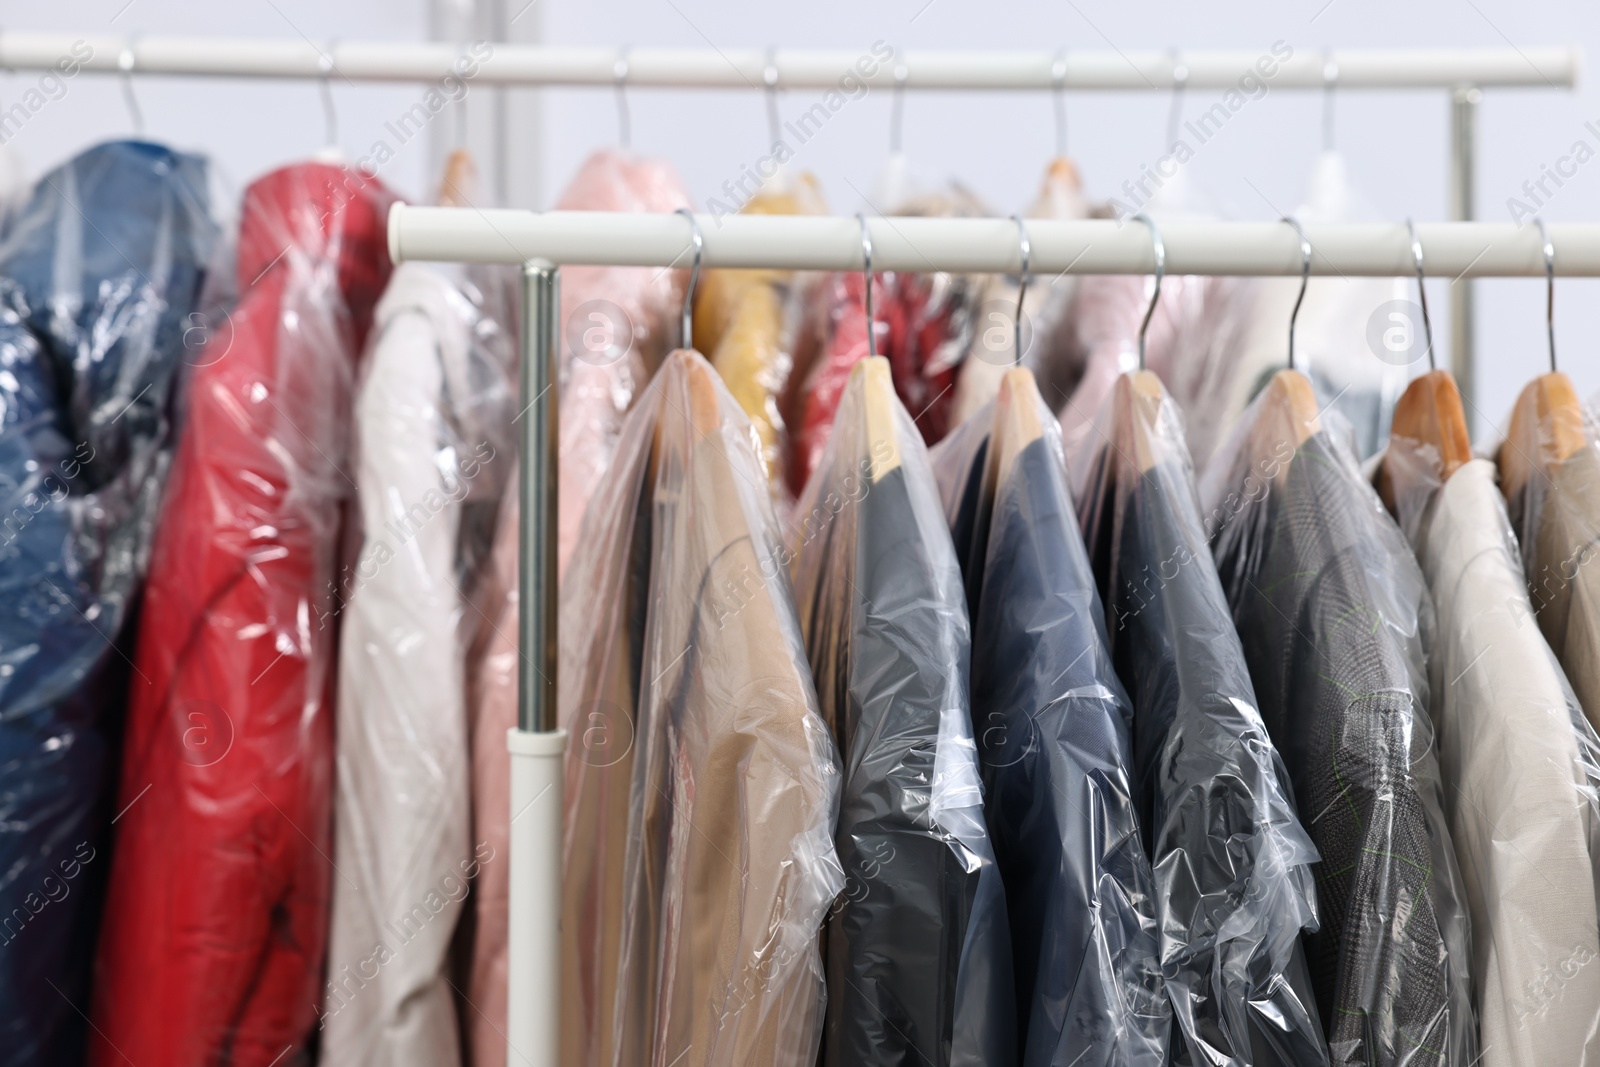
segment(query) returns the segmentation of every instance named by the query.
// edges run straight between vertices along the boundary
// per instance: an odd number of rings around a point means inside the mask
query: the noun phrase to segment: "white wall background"
[[[505,0],[522,37],[534,19],[546,42],[717,47],[783,45],[866,49],[879,38],[902,48],[1242,49],[1265,52],[1279,39],[1301,52],[1327,47],[1583,45],[1600,61],[1600,7],[1591,0],[1551,0],[1538,6],[1509,0],[1241,0],[1225,5],[1159,0],[1134,5],[1118,0],[811,0],[783,5],[720,0]],[[426,38],[437,17],[426,0],[54,0],[2,0],[0,26],[6,29],[360,39]],[[136,84],[149,135],[210,153],[239,186],[274,165],[305,156],[324,143],[318,86],[140,78]],[[1054,120],[1049,94],[909,94],[904,127],[904,147],[923,173],[962,180],[1005,214],[1024,207],[1053,148]],[[1444,92],[1348,92],[1337,96],[1337,141],[1362,192],[1383,218],[1445,219],[1448,103]],[[1275,90],[1241,110],[1189,165],[1191,180],[1228,218],[1273,220],[1300,204],[1321,135],[1321,94]],[[629,94],[635,150],[671,157],[700,205],[766,150],[765,100],[754,92],[634,91]],[[1581,138],[1600,148],[1585,121],[1600,123],[1600,87],[1587,82],[1577,90],[1491,90],[1481,110],[1478,216],[1508,221],[1506,201]],[[1163,153],[1168,96],[1149,92],[1069,96],[1070,146],[1092,194],[1105,196]],[[1501,421],[1521,384],[1544,367],[1543,283],[1532,280],[1479,281],[1479,428]],[[891,93],[878,91],[845,107],[800,151],[796,163],[821,175],[835,211],[855,212],[887,155]],[[37,173],[97,139],[131,132],[116,78],[81,77],[12,140]],[[545,93],[541,182],[548,203],[589,149],[616,140],[616,109],[609,90],[556,90]],[[1600,281],[1568,280],[1557,286],[1557,339],[1561,362],[1586,396],[1600,390]],[[420,94],[413,87],[336,86],[341,145],[354,158]],[[1550,221],[1600,219],[1600,160],[1589,162],[1542,210]],[[419,139],[402,148],[382,175],[402,192],[421,196],[433,183],[428,147]],[[1445,282],[1429,282],[1437,334],[1447,332]],[[0,104],[33,83],[28,74],[0,74]],[[817,94],[795,91],[780,99],[786,118],[808,108]],[[1187,102],[1191,116],[1209,106],[1216,94],[1195,89]],[[435,0],[442,8],[470,7],[474,0]],[[468,98],[475,130],[484,109]]]

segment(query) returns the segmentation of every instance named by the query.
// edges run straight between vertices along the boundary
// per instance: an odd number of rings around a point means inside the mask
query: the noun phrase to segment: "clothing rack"
[[[429,43],[284,40],[0,32],[0,71],[80,71],[124,77],[174,76],[402,83],[440,83],[471,56],[473,82],[494,86],[790,90],[831,90],[849,73],[870,89],[974,91],[1175,91],[1233,89],[1268,56],[1262,51],[892,51],[892,60],[863,65],[871,50],[617,48]],[[396,207],[390,215],[389,245],[393,259],[521,263],[523,314],[521,404],[520,648],[519,725],[507,738],[512,761],[509,1062],[551,1067],[558,1062],[563,732],[555,721],[557,426],[552,396],[559,331],[558,266],[567,262],[686,268],[692,260],[690,225],[678,217]],[[1576,47],[1300,51],[1276,62],[1270,86],[1303,90],[1445,90],[1451,94],[1450,214],[1459,221],[1473,217],[1477,107],[1484,87],[1574,88],[1583,55]],[[704,238],[703,267],[861,270],[861,231],[854,219],[737,216],[696,220]],[[1008,220],[883,218],[868,221],[877,269],[1015,272],[1021,267],[1017,227]],[[1301,270],[1299,239],[1281,223],[1171,223],[1162,227],[1169,273],[1297,276]],[[1142,226],[1106,221],[1028,220],[1033,273],[1150,273],[1155,263],[1149,232]],[[1427,273],[1461,278],[1544,274],[1540,240],[1532,228],[1460,221],[1418,227]],[[1411,240],[1403,226],[1312,225],[1312,274],[1412,276]],[[1600,224],[1552,224],[1557,274],[1600,276]],[[1472,366],[1470,285],[1452,286],[1453,365],[1469,397]]]
[[[1448,90],[1451,95],[1448,217],[1459,222],[1475,218],[1477,115],[1483,87],[1575,88],[1584,55],[1578,46],[1489,49],[1299,49],[1283,60],[1268,51],[1082,51],[1070,49],[1003,51],[898,51],[882,62],[883,42],[859,50],[621,48],[495,44],[487,57],[472,51],[473,82],[499,86],[555,86],[830,90],[848,74],[870,89],[960,90],[1161,91],[1238,88],[1241,77],[1262,75],[1260,63],[1270,60],[1272,88],[1321,89]],[[79,58],[79,69],[96,73],[367,82],[436,82],[461,75],[451,67],[468,55],[468,44],[246,39],[0,32],[0,70],[52,70],[65,59]],[[1451,364],[1465,398],[1472,400],[1474,383],[1474,300],[1471,283],[1451,287]]]
[[[510,1007],[507,1036],[515,1055],[540,1067],[558,1062],[561,832],[565,735],[555,718],[557,423],[553,390],[560,339],[558,270],[561,263],[670,267],[864,270],[863,227],[871,240],[873,269],[969,272],[1017,272],[1023,268],[1018,223],[1008,219],[884,218],[733,216],[719,219],[621,213],[492,211],[395,205],[388,221],[389,250],[394,261],[422,260],[522,264],[521,522],[520,622],[522,657],[518,728],[509,735],[513,757],[511,854]],[[1168,274],[1299,276],[1303,267],[1301,235],[1285,223],[1171,223],[1161,226]],[[1146,274],[1156,270],[1151,231],[1141,224],[1110,221],[1027,220],[1031,274]],[[1536,227],[1480,223],[1418,225],[1424,273],[1435,276],[1544,276],[1543,238]],[[1403,225],[1330,224],[1305,226],[1314,275],[1414,276],[1417,270],[1410,231]],[[1600,224],[1550,224],[1555,275],[1600,277]]]

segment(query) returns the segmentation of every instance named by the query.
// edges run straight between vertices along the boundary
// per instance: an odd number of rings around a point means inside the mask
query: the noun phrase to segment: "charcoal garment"
[[[42,177],[0,246],[0,919],[0,1065],[45,1067],[82,1062],[90,965],[109,856],[110,805],[141,591],[175,437],[175,400],[184,362],[195,360],[203,330],[202,295],[219,234],[209,210],[207,161],[152,144],[117,141],[96,146]]]
[[[1289,770],[1298,810],[1322,858],[1316,869],[1320,929],[1306,938],[1308,960],[1333,1064],[1470,1065],[1476,1052],[1468,988],[1470,941],[1462,884],[1444,817],[1424,663],[1433,613],[1421,574],[1402,536],[1331,426],[1299,443],[1273,416],[1270,391],[1253,403],[1234,438],[1208,468],[1203,495],[1216,559],[1267,727]]]
[[[1074,514],[1060,432],[1026,371],[1005,378],[997,400],[978,410],[937,449],[934,458],[946,512],[965,574],[974,634],[972,704],[981,762],[985,812],[1004,886],[1012,933],[1021,1063],[1027,1067],[1156,1067],[1166,1063],[1172,1016],[1160,972],[1153,878],[1139,830],[1130,782],[1130,705],[1110,663],[1101,607]],[[1007,410],[1023,406],[1027,429],[1019,429]]]
[[[1152,374],[1122,376],[1099,415],[1076,504],[1105,609],[1113,662],[1132,700],[1135,800],[1154,870],[1164,976],[1177,1023],[1174,1062],[1189,1064],[1326,1064],[1327,1053],[1299,934],[1317,929],[1312,866],[1318,856],[1295,811],[1288,775],[1262,721],[1244,657],[1207,543],[1178,411]]]
[[[985,827],[977,759],[967,701],[970,642],[961,578],[921,437],[894,392],[887,361],[877,356],[855,364],[820,462],[795,507],[792,538],[796,596],[823,715],[839,746],[845,772],[836,842],[847,885],[828,921],[824,941],[828,996],[822,1063],[827,1067],[860,1067],[887,1062],[970,1065],[1014,1062],[1016,1033],[1010,941],[1003,888]]]

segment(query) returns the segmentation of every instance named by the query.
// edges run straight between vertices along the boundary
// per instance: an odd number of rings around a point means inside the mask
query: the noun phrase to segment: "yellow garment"
[[[777,400],[785,385],[792,365],[786,333],[785,311],[792,272],[750,269],[709,271],[696,294],[693,326],[695,348],[706,355],[750,420],[759,442],[761,462],[775,493],[782,491],[780,476],[784,427]],[[786,188],[762,189],[741,209],[743,214],[790,215],[827,213],[816,177],[804,173]]]

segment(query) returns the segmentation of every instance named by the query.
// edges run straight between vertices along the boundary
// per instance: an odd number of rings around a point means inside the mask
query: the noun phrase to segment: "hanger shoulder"
[[[1505,441],[1499,451],[1498,462],[1502,491],[1509,498],[1520,493],[1535,470],[1561,463],[1587,446],[1588,438],[1582,405],[1569,377],[1560,372],[1551,372],[1538,377],[1523,389],[1513,408]]]
[[[1286,443],[1295,451],[1321,429],[1319,404],[1310,380],[1299,370],[1285,369],[1277,372],[1269,381],[1259,399],[1260,409],[1253,425],[1252,435],[1255,452],[1277,454]],[[1285,464],[1280,473],[1288,471]]]
[[[1031,371],[1023,367],[1012,367],[1003,376],[994,409],[989,458],[990,484],[998,484],[1021,452],[1044,434],[1044,426],[1040,416],[1041,402],[1035,379]]]
[[[1132,458],[1141,474],[1152,470],[1160,461],[1164,450],[1151,432],[1157,423],[1161,406],[1166,401],[1166,392],[1159,378],[1151,371],[1141,370],[1121,374],[1113,389],[1112,399],[1115,420],[1113,432],[1123,453]]]
[[[477,167],[469,151],[459,148],[452,151],[446,159],[436,199],[440,206],[463,207],[474,206],[470,202],[477,185]]]
[[[1448,371],[1434,370],[1419,377],[1410,384],[1397,402],[1391,424],[1391,444],[1402,440],[1427,446],[1433,450],[1439,478],[1442,482],[1473,458],[1465,414],[1454,378]],[[1395,510],[1395,486],[1387,460],[1379,475],[1379,492],[1391,512]]]
[[[878,355],[860,361],[852,371],[852,376],[860,380],[863,398],[863,416],[867,433],[868,454],[872,462],[871,477],[873,482],[877,482],[901,465],[901,457],[897,432],[896,407],[897,403],[888,360]]]

